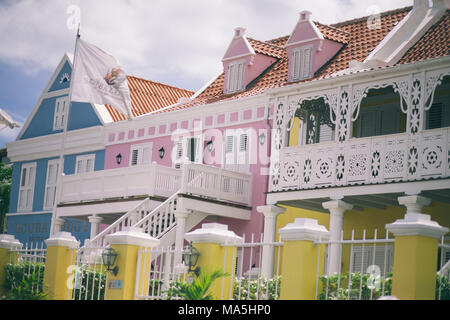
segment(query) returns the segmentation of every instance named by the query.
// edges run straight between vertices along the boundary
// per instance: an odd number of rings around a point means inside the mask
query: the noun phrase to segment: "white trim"
[[[279,229],[279,233],[283,241],[289,240],[290,241],[314,241],[312,242],[320,241],[324,241],[328,240],[329,236],[329,231],[323,226],[318,224],[318,222],[316,219],[302,218],[295,218],[294,222],[287,224],[284,228]]]
[[[79,247],[80,242],[76,240],[77,239],[73,236],[72,236],[70,232],[59,232],[52,235],[50,239],[44,240],[44,241],[47,246],[47,247],[60,246],[67,247],[71,249],[74,249]]]
[[[104,240],[112,245],[131,245],[145,247],[150,247],[150,248],[159,246],[160,240],[152,237],[148,234],[143,232],[142,229],[129,227],[125,229],[127,230],[117,232],[113,234],[107,235]]]
[[[239,244],[243,243],[243,238],[238,236],[232,231],[228,230],[228,226],[223,224],[213,223],[204,223],[201,228],[185,234],[184,238],[189,241],[196,243],[216,243],[221,245],[228,244]]]
[[[449,229],[445,227],[440,226],[437,222],[431,220],[431,216],[430,215],[414,213],[407,213],[403,219],[399,219],[392,223],[385,226],[386,230],[394,234],[394,236],[421,236],[434,238],[439,239],[449,231]]]
[[[91,172],[93,172],[95,167],[95,153],[90,153],[92,154],[80,155],[76,156],[75,165],[75,174],[83,174]],[[81,162],[81,171],[80,171],[78,163]],[[92,167],[88,166],[89,161],[91,161]]]
[[[43,214],[49,214],[53,213],[50,211],[38,211],[34,212],[30,211],[32,212],[22,212],[10,213],[6,213],[6,216],[15,216],[26,215]]]

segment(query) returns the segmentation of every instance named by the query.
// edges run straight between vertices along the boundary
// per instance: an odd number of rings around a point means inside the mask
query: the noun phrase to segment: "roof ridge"
[[[329,26],[337,28],[348,25],[360,22],[366,20],[369,16],[364,16],[362,17],[356,18],[328,25]],[[406,6],[406,7],[390,10],[379,13],[381,17],[389,15],[397,14],[398,13],[411,10],[414,6]]]
[[[284,50],[284,48],[280,46],[275,45],[275,44],[260,40],[255,39],[251,37],[248,37],[247,35],[247,39],[254,41],[259,42],[263,44],[268,45],[274,47],[278,49]]]
[[[314,24],[318,24],[318,25],[332,29],[336,31],[342,32],[343,33],[347,35],[351,35],[351,33],[344,30],[338,28],[331,25],[322,23],[318,21],[313,21]]]
[[[174,88],[174,89],[186,91],[194,93],[194,91],[182,88],[167,84],[152,80],[147,79],[140,77],[132,75],[127,75],[127,77],[135,78],[136,79],[161,85],[167,87]]]

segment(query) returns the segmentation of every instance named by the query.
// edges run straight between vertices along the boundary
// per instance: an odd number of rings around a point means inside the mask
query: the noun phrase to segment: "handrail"
[[[438,271],[438,274],[439,276],[443,276],[444,275],[450,271],[450,260]]]

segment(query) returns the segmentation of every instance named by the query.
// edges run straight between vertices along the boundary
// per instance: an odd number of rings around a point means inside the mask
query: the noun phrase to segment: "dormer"
[[[311,11],[301,11],[299,15],[299,19],[285,46],[289,60],[288,79],[289,82],[294,82],[310,78],[341,49],[344,44],[337,41],[331,40],[324,36],[319,28],[327,28],[328,31],[343,32],[328,26],[314,23],[311,19]]]
[[[224,82],[224,94],[230,94],[241,91],[245,88],[248,67],[252,65],[256,54],[245,35],[245,28],[239,27],[234,29],[234,36],[222,60],[223,64],[225,77]]]

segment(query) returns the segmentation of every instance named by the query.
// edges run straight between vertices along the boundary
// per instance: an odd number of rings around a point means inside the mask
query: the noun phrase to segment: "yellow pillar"
[[[200,254],[198,262],[196,266],[200,267],[200,272],[212,272],[219,270],[228,273],[228,276],[219,279],[215,281],[210,290],[215,300],[225,300],[232,299],[232,281],[235,276],[235,264],[237,253],[236,246],[231,246],[226,244],[233,244],[237,245],[244,240],[233,232],[228,230],[228,226],[216,223],[204,223],[201,228],[186,234],[185,239],[193,243],[193,246],[198,250]]]
[[[159,240],[152,237],[138,228],[128,228],[127,230],[121,231],[107,236],[106,240],[110,245],[118,254],[115,266],[119,268],[116,276],[111,272],[107,272],[105,300],[132,300],[141,295],[148,295],[150,262],[151,262],[149,249],[159,245]],[[138,268],[140,268],[139,279],[136,279]],[[146,249],[140,256],[139,253],[140,249]]]
[[[79,242],[68,232],[58,232],[50,238],[45,241],[47,249],[44,277],[44,291],[47,295],[47,299],[56,300],[67,300],[71,295],[72,285],[69,280],[73,277],[73,268],[69,267],[74,264],[76,256],[76,251],[79,246]]]
[[[324,240],[328,239],[329,233],[324,226],[318,225],[318,221],[314,219],[302,218],[296,218],[294,222],[287,225],[278,231],[284,244],[281,265],[281,277],[280,300],[311,300],[315,299],[316,293],[316,285],[317,277],[323,274],[323,264],[320,265],[319,274],[317,274],[317,266],[319,250],[319,245],[314,245],[314,241]],[[323,261],[323,250],[321,250],[321,255],[319,262]]]
[[[1,234],[0,237],[0,297],[6,294],[4,284],[5,286],[5,279],[6,275],[5,270],[5,266],[10,263],[12,257],[10,257],[10,250],[21,249],[22,245],[19,241],[15,239],[13,235]]]
[[[393,223],[386,225],[386,229],[395,235],[392,289],[392,295],[400,299],[409,300],[435,300],[435,291],[438,253],[438,242],[441,236],[447,233],[449,229],[441,226],[437,222],[431,221],[430,216],[418,213],[423,205],[427,205],[431,202],[420,196],[408,196],[399,198],[400,204],[406,205],[409,213],[405,215],[404,219],[400,219]]]

